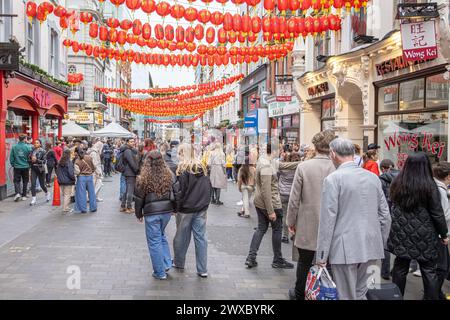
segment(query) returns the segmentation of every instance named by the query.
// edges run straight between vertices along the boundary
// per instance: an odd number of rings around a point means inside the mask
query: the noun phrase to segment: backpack
[[[121,173],[123,173],[125,170],[125,166],[123,153],[126,151],[120,151],[117,155],[116,159],[115,170]]]

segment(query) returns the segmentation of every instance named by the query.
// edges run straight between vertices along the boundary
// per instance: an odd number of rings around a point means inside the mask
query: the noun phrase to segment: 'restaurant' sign
[[[429,21],[425,21],[401,24],[402,43],[403,49],[403,55],[406,61],[412,61],[434,59],[438,57],[438,52],[436,40],[435,22],[433,20]]]
[[[312,87],[309,87],[308,89],[308,93],[310,96],[314,96],[320,94],[328,92],[329,90],[328,82],[325,82]]]
[[[382,76],[389,73],[408,68],[408,67],[429,61],[431,59],[421,59],[413,61],[407,61],[404,56],[401,56],[388,60],[376,65],[376,69],[377,73],[378,76]]]

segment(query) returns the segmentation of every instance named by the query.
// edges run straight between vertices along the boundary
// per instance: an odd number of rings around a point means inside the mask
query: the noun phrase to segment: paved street
[[[258,258],[259,265],[256,269],[246,270],[244,263],[256,221],[255,215],[250,219],[239,218],[236,214],[239,194],[235,185],[229,184],[229,190],[223,193],[224,207],[211,206],[208,215],[208,269],[210,275],[208,279],[201,279],[196,275],[194,252],[192,242],[184,272],[172,270],[168,281],[153,280],[143,224],[139,224],[133,215],[119,214],[118,176],[107,178],[101,196],[106,200],[99,205],[98,213],[82,215],[71,214],[63,216],[58,208],[45,203],[42,194],[38,194],[38,206],[30,207],[27,202],[14,203],[11,198],[0,203],[0,299],[287,299],[287,290],[295,283],[295,270],[284,270],[272,269],[271,238],[269,234],[264,240]],[[81,271],[81,290],[69,290],[66,285],[68,266],[78,266]],[[421,299],[421,279],[409,275],[406,299]],[[168,228],[168,237],[171,244],[175,231],[175,222],[173,217]],[[283,244],[283,254],[290,259],[292,250],[291,245]],[[450,291],[447,281],[446,291]]]

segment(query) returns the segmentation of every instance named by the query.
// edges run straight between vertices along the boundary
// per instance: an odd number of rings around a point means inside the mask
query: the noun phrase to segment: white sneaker
[[[242,206],[243,205],[243,201],[242,200],[236,203],[237,206]]]
[[[46,195],[46,198],[47,202],[50,202],[51,198],[51,194],[49,191]]]
[[[36,204],[36,197],[32,197],[32,202],[31,200],[30,206],[32,206]]]
[[[28,200],[29,199],[25,196],[26,197],[22,197],[21,200],[24,201]]]
[[[105,201],[101,198],[97,198],[97,202],[102,202]]]
[[[20,200],[21,196],[20,194],[16,194],[14,198],[14,201],[17,202]]]
[[[417,270],[413,272],[413,275],[417,277],[422,277],[420,269],[417,269]]]

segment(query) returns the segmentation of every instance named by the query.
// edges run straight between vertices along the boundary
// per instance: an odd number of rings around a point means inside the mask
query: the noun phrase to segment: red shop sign
[[[406,61],[416,61],[421,60],[434,59],[438,57],[438,50],[436,41],[435,20],[426,21],[402,24],[401,27],[403,54]]]
[[[48,109],[51,105],[51,98],[49,93],[44,90],[40,88],[36,87],[33,91],[33,97],[39,107],[46,109]]]

